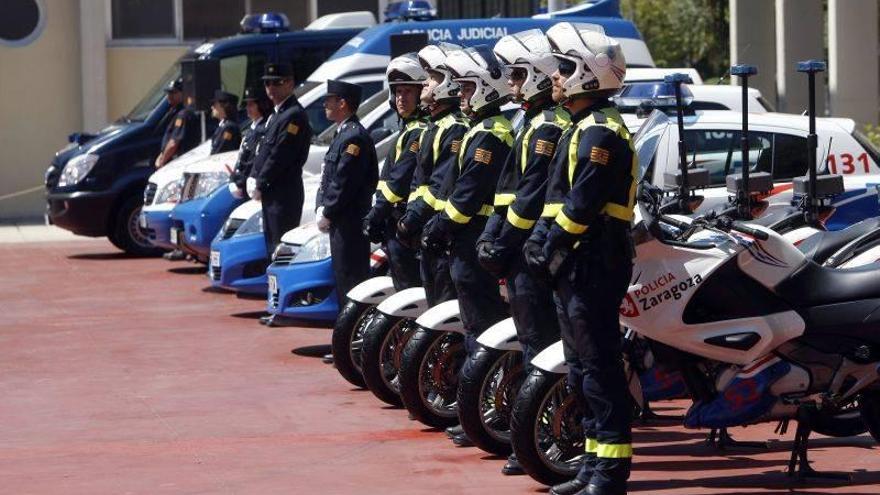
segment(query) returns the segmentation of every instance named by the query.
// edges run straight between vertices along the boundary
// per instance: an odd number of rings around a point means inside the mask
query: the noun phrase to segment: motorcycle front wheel
[[[340,312],[333,329],[331,347],[335,367],[345,380],[357,387],[362,388],[366,387],[361,370],[361,354],[364,330],[376,311],[375,306],[355,301],[348,300]]]
[[[430,427],[444,428],[458,424],[456,396],[458,385],[458,373],[466,355],[463,336],[457,333],[431,330],[419,327],[414,331],[403,349],[399,373],[400,395],[404,405],[413,418]]]

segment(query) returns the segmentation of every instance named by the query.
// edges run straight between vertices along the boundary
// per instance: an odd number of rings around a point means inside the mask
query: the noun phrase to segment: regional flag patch
[[[177,118],[175,121],[174,126],[177,127],[181,127],[183,124],[183,119],[181,118]]]
[[[546,156],[552,156],[555,149],[555,143],[549,141],[538,139],[535,145],[535,153]]]
[[[228,141],[232,139],[232,133],[229,131],[225,131],[222,136],[224,141]]]
[[[358,145],[354,144],[349,144],[345,150],[345,153],[347,153],[353,156],[358,156],[360,152],[360,148]]]
[[[474,154],[474,161],[481,163],[488,164],[491,162],[492,152],[481,148],[477,148]]]
[[[299,127],[295,124],[294,123],[290,123],[287,127],[287,132],[292,135],[297,135],[299,131]]]
[[[411,152],[418,152],[420,147],[420,144],[418,140],[414,140],[409,148]]]
[[[454,153],[458,153],[460,149],[461,141],[462,140],[453,140],[451,144],[451,151]]]
[[[602,165],[607,165],[610,159],[610,152],[603,148],[593,146],[591,150],[590,161]]]

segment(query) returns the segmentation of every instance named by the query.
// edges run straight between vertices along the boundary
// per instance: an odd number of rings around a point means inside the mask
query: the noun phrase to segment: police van
[[[139,226],[139,214],[145,194],[147,179],[155,170],[152,165],[158,152],[163,133],[169,118],[163,89],[180,75],[180,64],[175,62],[131,112],[95,135],[73,134],[69,145],[56,154],[45,176],[47,195],[47,217],[50,222],[77,234],[96,237],[107,236],[114,245],[127,252],[135,254],[155,254],[158,250],[149,241]],[[185,54],[182,58],[219,59],[221,80],[225,90],[241,96],[245,87],[259,85],[264,65],[271,60],[279,58],[292,62],[297,75],[309,74],[346,42],[367,26],[339,28],[322,22],[322,28],[291,32],[284,16],[266,14],[244,18],[242,34],[206,43]],[[146,190],[147,198],[158,192]]]

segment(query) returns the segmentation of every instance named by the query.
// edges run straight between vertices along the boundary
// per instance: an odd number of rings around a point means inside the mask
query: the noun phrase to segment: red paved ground
[[[0,245],[0,482],[1,494],[169,494],[212,493],[269,494],[279,493],[382,494],[536,493],[544,489],[526,477],[506,478],[497,473],[503,463],[474,449],[455,448],[442,434],[425,430],[407,418],[405,411],[384,408],[367,392],[352,390],[333,369],[315,358],[290,354],[290,350],[328,343],[328,329],[266,329],[253,320],[263,303],[205,291],[207,280],[189,265],[153,259],[130,259],[117,255],[109,243],[99,242]],[[792,433],[766,453],[723,456],[701,445],[703,434],[676,427],[639,428],[631,493],[654,494],[879,493],[880,456],[869,437],[841,440],[820,439],[812,453],[817,469],[857,470],[852,484],[789,484],[782,474]],[[775,439],[769,426],[733,431],[739,439]]]

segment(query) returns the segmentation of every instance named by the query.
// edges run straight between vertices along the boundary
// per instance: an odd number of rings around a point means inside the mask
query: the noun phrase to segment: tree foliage
[[[729,0],[621,0],[621,12],[624,17],[632,20],[641,33],[658,67],[695,67],[705,79],[721,77],[726,73],[729,67]]]

